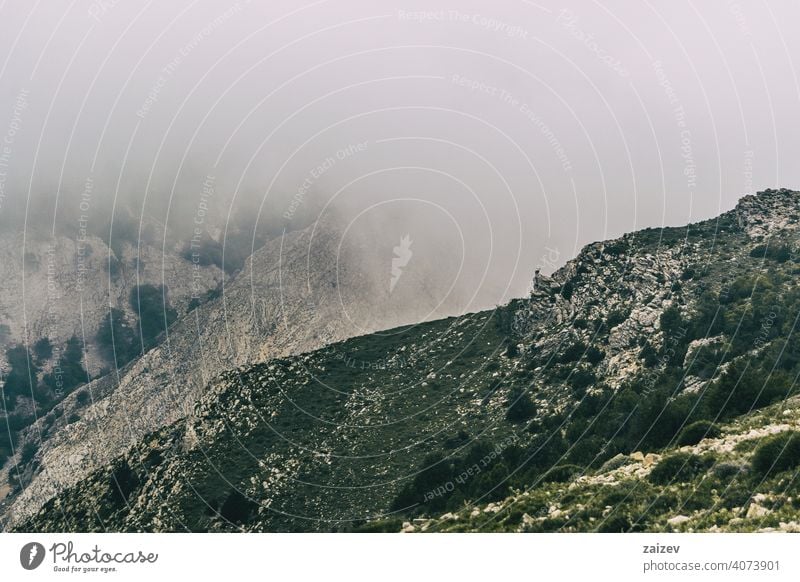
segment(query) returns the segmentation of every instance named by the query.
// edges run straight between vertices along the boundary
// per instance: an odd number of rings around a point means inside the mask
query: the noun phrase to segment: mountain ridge
[[[746,361],[765,368],[774,356],[783,371],[753,397],[758,407],[772,404],[784,388],[788,399],[795,385],[786,379],[798,364],[793,350],[777,349],[793,333],[788,316],[773,322],[763,338],[764,309],[778,304],[790,314],[800,303],[795,274],[799,193],[782,189],[747,198],[719,217],[684,227],[638,231],[614,240],[590,244],[551,277],[542,277],[532,295],[497,309],[356,338],[292,358],[276,360],[217,377],[188,417],[149,435],[121,457],[47,503],[37,515],[14,526],[21,530],[204,531],[287,531],[401,527],[386,516],[435,515],[462,503],[473,504],[487,497],[504,500],[510,488],[537,482],[558,469],[569,480],[575,467],[592,473],[616,456],[665,449],[690,422],[734,419],[753,410],[744,407],[750,394],[731,400],[747,373]],[[488,465],[439,497],[431,494],[465,467],[489,457]]]
[[[249,365],[262,360],[310,351],[338,340],[395,325],[419,321],[453,310],[453,301],[460,301],[456,293],[441,299],[436,288],[443,286],[437,275],[420,268],[404,273],[403,284],[392,290],[387,277],[383,287],[380,272],[367,269],[361,264],[358,240],[342,242],[337,218],[332,218],[274,240],[251,256],[237,276],[223,286],[218,295],[177,320],[169,329],[161,343],[119,371],[96,380],[76,392],[22,434],[22,450],[29,443],[35,454],[28,464],[10,463],[0,471],[0,478],[24,483],[0,508],[9,524],[35,511],[53,495],[114,458],[150,432],[190,414],[198,397],[203,394],[207,384],[223,371]],[[429,290],[421,294],[416,292],[415,280],[427,277]]]

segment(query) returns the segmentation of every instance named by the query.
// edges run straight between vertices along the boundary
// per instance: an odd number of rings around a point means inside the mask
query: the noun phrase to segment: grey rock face
[[[118,258],[101,239],[89,236],[83,242],[64,236],[49,238],[38,235],[7,234],[0,236],[0,276],[3,292],[0,296],[0,324],[7,326],[7,333],[0,337],[0,346],[28,341],[32,344],[41,337],[49,337],[54,345],[62,344],[73,335],[85,339],[87,350],[86,364],[90,372],[95,373],[106,364],[94,345],[94,336],[101,321],[112,306],[132,315],[129,299],[131,291],[138,284],[167,285],[169,302],[180,312],[185,312],[193,294],[215,289],[225,278],[224,272],[212,265],[195,267],[190,260],[183,257],[178,246],[165,248],[143,242],[138,249],[127,244]],[[109,261],[112,265],[113,273],[109,272]]]

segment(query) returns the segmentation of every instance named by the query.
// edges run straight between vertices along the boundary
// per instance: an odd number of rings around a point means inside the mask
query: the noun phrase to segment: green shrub
[[[677,441],[678,446],[690,446],[695,445],[705,438],[717,438],[720,434],[719,430],[712,422],[705,420],[700,420],[688,425],[682,430],[678,436]]]
[[[603,244],[603,250],[604,254],[612,256],[618,256],[623,254],[627,251],[628,247],[628,243],[621,239],[614,241],[608,242]]]
[[[679,310],[674,306],[666,309],[660,316],[660,325],[662,330],[667,336],[671,336],[678,332],[682,325],[682,318]]]
[[[709,386],[704,397],[705,418],[713,417],[728,418],[735,415],[744,414],[756,409],[762,408],[774,402],[785,399],[790,394],[792,379],[783,372],[770,373],[739,362],[733,362],[718,379]]]
[[[762,477],[788,470],[794,469],[800,465],[800,433],[793,431],[786,431],[767,438],[756,448],[752,458],[752,467],[754,472]]]
[[[76,387],[86,383],[89,379],[88,375],[83,365],[83,350],[81,342],[74,334],[67,342],[65,347],[60,356],[56,368],[50,373],[46,374],[43,380],[44,384],[52,390],[56,397],[60,397],[70,392]]]
[[[49,360],[53,354],[53,347],[48,337],[41,337],[34,345],[34,354],[39,363]]]
[[[560,293],[563,298],[568,301],[572,298],[574,291],[574,284],[570,281],[568,281],[562,285],[560,289]]]
[[[752,281],[746,277],[739,277],[729,286],[720,290],[718,301],[721,305],[730,304],[742,299],[749,297],[752,287]]]
[[[517,344],[512,341],[508,341],[506,347],[505,356],[509,358],[515,358],[519,356],[520,352]]]
[[[719,463],[714,467],[713,472],[716,477],[722,480],[728,480],[741,474],[746,472],[746,468],[740,465],[733,463]]]
[[[603,360],[605,356],[605,352],[599,349],[594,346],[590,346],[586,352],[585,358],[587,362],[593,365],[597,364]]]
[[[21,451],[20,458],[20,464],[25,465],[33,460],[38,450],[38,444],[33,440],[28,440],[24,445]]]
[[[448,449],[455,449],[460,447],[470,442],[471,439],[469,434],[465,429],[460,429],[456,435],[452,437],[445,439],[444,444]]]
[[[6,350],[6,359],[10,368],[5,377],[5,383],[3,387],[3,394],[7,403],[12,407],[15,405],[18,396],[24,396],[31,397],[37,384],[37,374],[40,372],[27,348],[21,345],[17,345]]]
[[[536,415],[537,409],[527,392],[519,388],[515,388],[509,393],[508,402],[509,407],[506,414],[507,421],[515,422],[523,422],[532,418]]]
[[[650,368],[658,364],[659,360],[658,353],[649,342],[645,342],[645,343],[640,352],[639,356],[643,361],[646,367]]]
[[[579,394],[583,393],[590,386],[596,382],[596,375],[590,370],[582,367],[574,369],[570,379],[570,382],[574,393]]]
[[[754,258],[761,258],[770,259],[783,264],[791,258],[791,250],[787,244],[780,244],[778,245],[758,245],[751,250],[750,256]]]
[[[220,509],[219,513],[222,518],[231,523],[237,525],[241,525],[246,523],[251,520],[252,516],[257,513],[259,507],[258,503],[247,497],[237,489],[231,492]],[[133,482],[133,489],[138,485],[138,479]]]
[[[64,389],[70,392],[74,387],[88,382],[88,376],[86,371],[83,366],[83,350],[82,343],[74,334],[67,342],[59,362],[63,372],[64,378]]]
[[[4,425],[7,423],[0,421],[0,470],[3,467],[8,459],[12,454],[15,443],[15,434],[11,433]]]
[[[12,433],[20,430],[29,426],[35,421],[35,417],[32,415],[25,414],[21,412],[15,412],[15,413],[8,415],[6,419],[5,428]],[[3,423],[0,423],[0,427],[2,427]]]
[[[560,355],[559,360],[562,363],[569,363],[578,361],[583,356],[586,351],[587,347],[583,342],[579,341],[565,348]]]
[[[675,453],[662,459],[651,472],[649,476],[649,481],[657,485],[666,485],[673,482],[686,482],[705,472],[713,463],[713,459],[710,457],[696,455],[687,453]]]
[[[155,344],[159,335],[165,332],[170,325],[177,319],[177,312],[169,305],[167,287],[146,284],[135,287],[131,292],[130,299],[130,305],[139,317],[139,330],[142,345],[147,349]]]
[[[576,475],[582,473],[584,469],[582,467],[572,464],[567,464],[563,465],[558,465],[550,469],[545,475],[543,479],[546,482],[552,482],[561,483],[569,481]]]

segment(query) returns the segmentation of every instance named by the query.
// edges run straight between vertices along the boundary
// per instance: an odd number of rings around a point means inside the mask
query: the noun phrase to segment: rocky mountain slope
[[[93,340],[102,320],[112,307],[121,309],[130,316],[134,316],[129,300],[131,291],[138,285],[167,285],[170,303],[180,312],[185,312],[194,294],[202,295],[217,288],[225,278],[224,272],[213,264],[196,266],[184,256],[181,242],[164,247],[160,240],[142,239],[141,244],[117,243],[113,251],[100,237],[88,235],[83,239],[61,235],[51,237],[33,232],[26,235],[22,233],[6,233],[0,236],[0,276],[3,292],[0,296],[0,348],[28,341],[32,346],[39,338],[48,337],[54,345],[61,345],[74,335],[86,339],[87,352],[85,362],[92,375],[108,365]],[[4,363],[4,354],[0,352],[0,363]]]
[[[447,315],[461,300],[456,293],[441,293],[449,283],[425,268],[407,269],[401,285],[390,287],[391,252],[387,257],[384,272],[365,267],[360,260],[363,254],[357,240],[343,242],[334,218],[271,241],[249,258],[241,272],[209,300],[175,322],[159,345],[125,367],[93,382],[71,395],[26,431],[20,449],[27,443],[32,451],[22,464],[19,455],[0,472],[0,478],[14,486],[3,505],[4,520],[12,524],[34,511],[59,491],[82,480],[89,472],[111,461],[149,433],[188,415],[208,383],[222,372],[272,358],[307,352],[352,336],[402,324]]]
[[[800,500],[797,496],[797,454],[800,449],[800,399],[795,396],[779,403],[746,415],[715,430],[703,431],[695,435],[696,444],[680,444],[647,454],[640,451],[614,456],[595,471],[580,471],[565,480],[563,475],[548,476],[524,490],[518,490],[500,501],[480,504],[433,517],[383,523],[384,527],[416,532],[500,531],[513,532],[591,531],[614,532],[632,531],[731,532],[775,531],[800,532]]]
[[[781,189],[743,198],[735,209],[715,219],[679,228],[653,229],[590,245],[551,278],[540,277],[533,293],[502,308],[358,337],[319,350],[225,373],[211,381],[189,415],[142,438],[134,447],[49,500],[36,515],[21,516],[12,526],[21,531],[326,531],[473,530],[620,531],[689,528],[696,530],[790,528],[798,494],[795,381],[800,370],[798,261],[799,193]],[[773,521],[759,520],[777,507]]]

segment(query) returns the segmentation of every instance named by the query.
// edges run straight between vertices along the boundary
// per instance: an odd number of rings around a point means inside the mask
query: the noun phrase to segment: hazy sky
[[[328,203],[345,212],[351,227],[385,239],[379,249],[390,248],[406,233],[431,260],[460,261],[517,294],[523,291],[535,266],[564,263],[584,244],[647,226],[678,225],[714,216],[744,194],[770,187],[800,187],[800,87],[798,77],[800,5],[795,1],[638,2],[420,1],[151,1],[104,0],[95,2],[6,2],[0,12],[0,218],[31,198],[30,214],[68,222],[84,212],[98,222],[116,198],[137,212],[188,225],[201,213],[207,227],[222,225],[229,211],[262,209],[261,221],[295,220],[302,212],[326,212]]]

